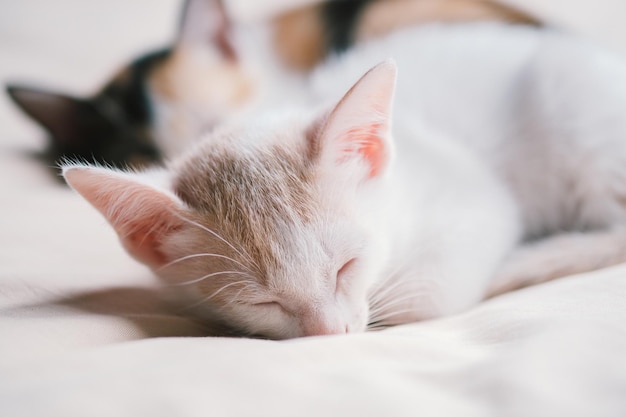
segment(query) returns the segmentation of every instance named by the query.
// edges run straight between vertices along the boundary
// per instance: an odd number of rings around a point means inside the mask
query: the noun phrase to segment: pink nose
[[[344,334],[349,332],[349,328],[348,325],[339,323],[325,323],[321,321],[315,321],[317,322],[306,323],[306,325],[303,325],[303,336],[318,336],[325,335]]]

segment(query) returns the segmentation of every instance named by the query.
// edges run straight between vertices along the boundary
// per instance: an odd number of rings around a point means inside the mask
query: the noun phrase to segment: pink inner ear
[[[380,136],[380,130],[383,123],[373,123],[368,125],[350,129],[346,132],[341,141],[345,145],[342,150],[344,154],[340,161],[345,161],[352,155],[356,153],[360,154],[370,167],[368,178],[372,178],[378,176],[382,171],[386,162],[386,150],[383,141]]]
[[[118,233],[125,248],[134,257],[150,266],[160,266],[168,261],[166,255],[161,252],[160,247],[165,237],[180,228],[182,221],[176,216],[177,208],[170,198],[148,189],[138,188],[132,191],[133,186],[128,186],[129,205],[132,209],[113,210],[110,214],[110,221]],[[115,197],[104,194],[104,198]]]
[[[157,267],[168,261],[161,250],[162,243],[168,235],[182,227],[181,210],[174,197],[135,180],[130,174],[123,174],[101,168],[77,167],[64,170],[64,175],[69,184],[74,188],[105,216],[115,230],[127,251],[138,260],[152,267]]]
[[[150,218],[144,218],[139,221],[132,222],[123,227],[127,230],[126,234],[120,236],[125,248],[136,258],[149,265],[156,266],[162,265],[169,261],[166,255],[161,252],[159,248],[164,237],[180,228],[180,225],[174,223],[168,218],[173,215],[167,213],[163,213],[164,217],[158,216],[154,216]]]
[[[371,178],[381,175],[385,169],[388,162],[391,148],[390,132],[391,122],[391,110],[396,74],[396,68],[394,63],[390,61],[385,61],[370,70],[348,91],[334,108],[327,119],[321,134],[323,146],[315,140],[310,147],[314,152],[326,147],[326,154],[332,162],[344,163],[351,159],[361,160],[368,164],[369,170],[366,177]]]

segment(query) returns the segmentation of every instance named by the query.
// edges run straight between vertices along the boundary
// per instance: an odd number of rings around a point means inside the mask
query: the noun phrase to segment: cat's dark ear
[[[177,39],[177,44],[206,45],[211,45],[225,58],[234,60],[236,55],[230,39],[230,24],[225,7],[222,1],[218,0],[186,0],[184,4]]]
[[[63,168],[63,175],[68,184],[77,191],[106,218],[116,231],[124,247],[133,257],[150,267],[155,268],[163,266],[169,259],[162,249],[164,240],[173,232],[182,227],[184,210],[182,202],[174,195],[142,181],[136,174],[125,173],[104,168],[84,166],[69,166]]]
[[[6,89],[8,94],[17,105],[29,116],[49,133],[56,144],[65,147],[72,147],[77,145],[81,142],[90,139],[85,137],[84,125],[86,120],[92,118],[94,111],[87,100],[79,99],[63,94],[51,92],[35,88],[15,85],[8,85]]]
[[[392,149],[391,136],[391,114],[397,70],[394,62],[390,60],[377,65],[362,76],[323,120],[316,122],[320,125],[309,138],[310,152],[312,157],[320,159],[324,163],[339,165],[351,164],[356,167],[364,163],[366,168],[365,177],[370,178],[380,176],[388,165]]]

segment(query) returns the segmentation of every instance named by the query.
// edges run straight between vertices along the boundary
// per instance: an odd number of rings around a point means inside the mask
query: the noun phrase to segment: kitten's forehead
[[[246,147],[216,143],[202,147],[178,166],[174,189],[177,195],[204,220],[219,227],[220,231],[235,241],[257,261],[266,273],[278,267],[281,252],[287,252],[292,236],[290,232],[310,222],[316,210],[316,202],[314,190],[314,170],[305,153],[299,151],[293,142],[287,143],[276,142]]]

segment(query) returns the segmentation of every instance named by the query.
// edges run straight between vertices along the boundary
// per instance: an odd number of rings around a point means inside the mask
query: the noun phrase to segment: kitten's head
[[[130,254],[150,267],[169,284],[185,293],[199,313],[228,325],[244,334],[281,338],[363,331],[368,323],[368,293],[381,273],[388,251],[383,224],[386,214],[387,171],[391,161],[390,114],[396,72],[394,63],[385,62],[372,69],[331,109],[305,121],[297,120],[281,127],[222,128],[172,164],[167,171],[137,174],[83,166],[68,166],[63,170],[66,180],[107,218]]]
[[[187,0],[185,4],[177,37],[173,46],[148,53],[135,59],[114,75],[99,92],[89,97],[78,97],[21,84],[7,84],[7,92],[16,105],[49,134],[48,146],[43,155],[51,165],[68,158],[102,163],[119,167],[144,165],[161,161],[164,155],[171,156],[179,150],[178,142],[202,129],[211,127],[244,105],[252,91],[251,82],[239,62],[230,40],[230,26],[220,0]],[[177,141],[162,141],[161,138],[173,134]]]

